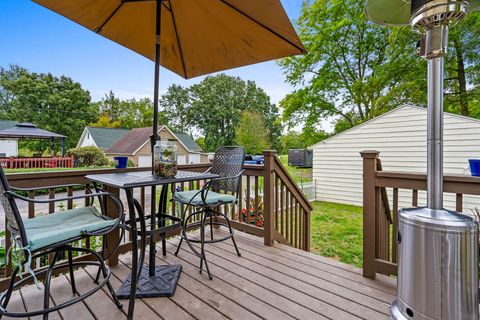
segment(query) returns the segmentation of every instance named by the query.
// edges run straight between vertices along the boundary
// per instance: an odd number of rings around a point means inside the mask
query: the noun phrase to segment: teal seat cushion
[[[83,208],[73,209],[36,217],[31,219],[23,220],[28,242],[28,248],[33,251],[50,246],[53,244],[65,241],[82,235],[82,229],[92,233],[112,226],[116,223],[117,219],[106,219],[99,213],[95,207],[85,207]]]
[[[203,204],[201,193],[197,190],[193,190],[189,191],[183,191],[175,192],[174,199],[179,202],[187,204],[189,203],[195,206],[202,206]],[[212,191],[208,191],[206,199],[206,204],[210,206],[225,204],[235,203],[237,198],[233,195],[216,193]]]

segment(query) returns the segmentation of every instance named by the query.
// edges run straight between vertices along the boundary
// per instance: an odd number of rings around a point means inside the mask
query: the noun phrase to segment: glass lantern
[[[158,141],[154,147],[154,175],[158,177],[167,178],[171,178],[177,175],[177,145],[175,141]]]

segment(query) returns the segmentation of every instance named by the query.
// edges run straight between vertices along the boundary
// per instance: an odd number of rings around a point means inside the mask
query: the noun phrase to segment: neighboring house
[[[0,156],[13,157],[17,157],[18,155],[18,140],[16,139],[0,139]],[[9,129],[15,127],[15,125],[19,123],[17,121],[1,120],[0,121],[0,130]]]
[[[151,166],[151,148],[150,143],[151,127],[144,128],[135,128],[130,131],[104,152],[111,159],[116,156],[128,156],[129,158],[136,166],[143,167]],[[177,140],[178,152],[178,164],[188,164],[209,163],[208,155],[202,151],[198,144],[188,135],[183,133],[176,133],[172,131],[167,127],[163,125],[159,127],[159,133],[161,140]]]
[[[369,121],[329,138],[314,145],[313,176],[316,188],[316,200],[358,205],[362,205],[363,199],[362,159],[359,153],[364,150],[376,150],[380,152],[380,158],[385,171],[419,172],[426,173],[427,157],[427,109],[413,106],[402,106]],[[467,175],[468,159],[473,158],[480,158],[480,121],[476,119],[445,113],[444,118],[444,173]],[[471,209],[480,205],[479,197],[471,196],[465,196],[464,201],[465,209]],[[400,190],[400,206],[411,206],[411,191]],[[450,209],[455,209],[455,200],[454,195],[445,195],[445,206]],[[419,192],[419,205],[425,205],[425,192]],[[387,189],[391,199],[391,189]]]
[[[95,146],[105,151],[105,150],[109,148],[130,131],[129,129],[119,128],[112,128],[90,127],[85,127],[79,140],[76,147]]]

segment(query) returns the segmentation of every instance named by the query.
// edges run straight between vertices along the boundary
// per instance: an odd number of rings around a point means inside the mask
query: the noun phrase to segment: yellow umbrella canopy
[[[190,78],[210,73],[283,57],[304,53],[305,49],[297,35],[279,0],[166,0],[161,2],[161,22],[160,65],[186,78]],[[156,14],[157,0],[70,0],[66,1],[50,0],[33,0],[37,3],[60,14],[101,35],[146,57],[155,61],[156,25]]]
[[[409,0],[366,0],[365,12],[369,20],[378,24],[390,26],[395,26],[410,25],[411,1]],[[469,11],[473,11],[480,10],[480,0],[469,0]]]

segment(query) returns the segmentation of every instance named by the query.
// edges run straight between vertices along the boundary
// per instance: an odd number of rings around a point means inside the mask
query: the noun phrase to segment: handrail
[[[418,197],[419,191],[427,190],[427,177],[425,173],[418,173],[381,171],[379,152],[375,151],[365,151],[361,153],[363,160],[363,175],[364,179],[363,190],[363,276],[374,279],[377,273],[396,275],[397,271],[397,250],[396,235],[398,228],[398,217],[397,212],[400,206],[399,204],[402,200],[399,195],[399,190],[411,190],[411,206],[418,206]],[[462,212],[464,208],[464,195],[480,195],[480,177],[450,174],[444,174],[444,194],[454,194],[449,198],[456,211]],[[392,219],[387,219],[385,214],[380,214],[384,209],[391,207]],[[389,198],[386,191],[382,196],[382,190],[391,191]]]

